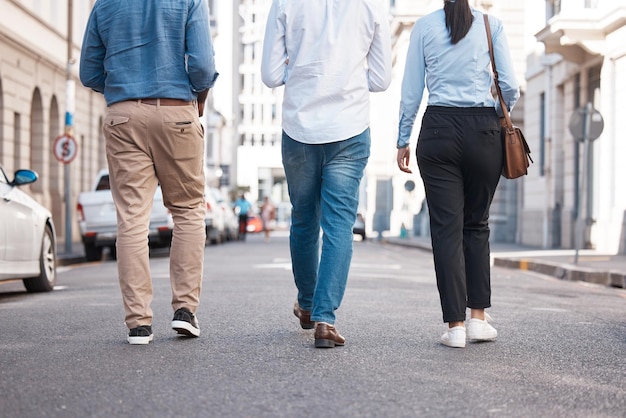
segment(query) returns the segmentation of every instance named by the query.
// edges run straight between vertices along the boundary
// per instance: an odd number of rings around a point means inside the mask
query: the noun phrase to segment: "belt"
[[[137,102],[150,105],[163,106],[186,106],[194,104],[190,101],[185,101],[180,99],[160,98],[152,98],[148,99],[137,99]]]

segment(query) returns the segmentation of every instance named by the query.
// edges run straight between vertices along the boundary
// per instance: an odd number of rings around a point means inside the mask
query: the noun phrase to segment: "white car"
[[[205,186],[204,195],[206,208],[205,217],[205,222],[207,242],[211,244],[218,244],[226,241],[225,216],[223,211],[217,201],[214,193],[211,187]]]
[[[8,179],[2,166],[0,166],[0,280],[22,279],[28,292],[43,292],[53,290],[56,280],[56,235],[51,213],[27,194],[19,189],[19,186],[35,182],[39,176],[33,170],[17,170],[12,181]]]

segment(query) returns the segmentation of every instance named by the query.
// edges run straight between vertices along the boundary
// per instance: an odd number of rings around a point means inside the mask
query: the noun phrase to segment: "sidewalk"
[[[57,244],[57,266],[64,266],[86,262],[85,257],[83,244],[80,242],[73,242],[71,247],[71,251],[67,253],[64,241],[58,241]]]
[[[492,265],[497,266],[535,272],[555,277],[563,280],[582,281],[625,289],[626,287],[626,255],[610,255],[599,253],[594,250],[579,250],[578,263],[575,263],[575,250],[548,250],[512,244],[504,244],[492,243],[491,248]],[[415,237],[405,238],[385,237],[382,241],[389,244],[409,246],[432,252],[430,237]]]

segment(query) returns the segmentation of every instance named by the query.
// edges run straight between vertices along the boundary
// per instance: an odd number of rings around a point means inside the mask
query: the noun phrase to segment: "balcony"
[[[626,25],[626,6],[619,6],[611,10],[582,8],[564,11],[554,16],[547,22],[547,26],[535,35],[538,41],[545,44],[546,54],[555,53],[561,54],[568,61],[579,64],[585,62],[590,56],[605,55],[606,36]]]

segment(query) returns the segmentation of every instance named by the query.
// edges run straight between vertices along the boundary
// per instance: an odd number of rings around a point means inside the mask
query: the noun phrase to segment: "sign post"
[[[72,236],[71,217],[71,189],[70,191],[71,184],[70,179],[69,164],[73,161],[77,154],[78,148],[77,144],[73,137],[69,134],[63,134],[56,138],[53,144],[53,152],[56,159],[60,162],[64,164],[64,190],[65,212],[65,251],[67,254],[71,253]]]
[[[604,126],[604,122],[600,113],[594,109],[592,103],[588,102],[586,106],[580,108],[571,116],[569,126],[570,132],[574,138],[583,142],[582,171],[582,178],[577,206],[577,212],[575,244],[575,258],[574,263],[578,265],[579,252],[581,245],[584,224],[583,226],[584,219],[582,211],[583,194],[587,188],[589,165],[589,153],[590,143],[601,135]]]
[[[71,184],[69,164],[76,156],[77,146],[73,136],[73,119],[75,107],[75,82],[72,75],[72,69],[74,61],[73,56],[73,0],[68,0],[67,19],[67,57],[66,80],[66,101],[65,124],[64,134],[57,138],[55,142],[54,149],[55,157],[64,164],[64,190],[65,212],[65,253],[70,254],[72,250],[72,231],[71,200]]]

